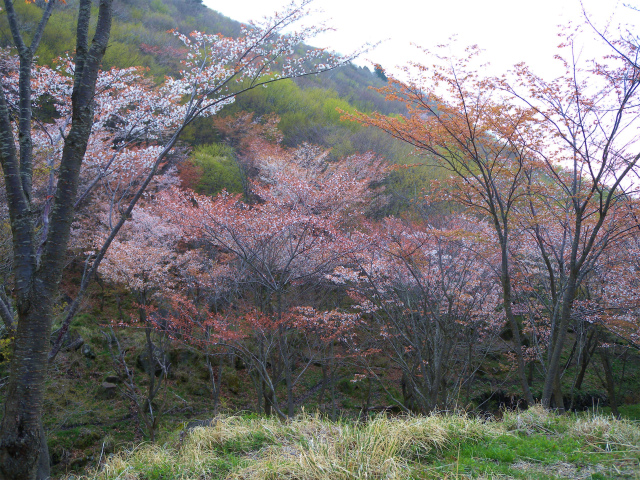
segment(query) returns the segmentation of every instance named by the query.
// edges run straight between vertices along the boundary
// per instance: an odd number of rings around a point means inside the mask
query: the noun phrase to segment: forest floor
[[[162,444],[143,444],[105,456],[100,467],[80,478],[100,480],[121,479],[135,480],[184,479],[294,479],[299,480],[396,479],[452,479],[475,478],[526,479],[640,479],[640,424],[627,420],[617,420],[610,416],[589,414],[557,415],[537,406],[523,412],[507,412],[499,419],[486,419],[458,414],[407,417],[378,415],[365,422],[344,419],[333,422],[314,415],[302,414],[284,423],[274,417],[242,416],[218,416],[209,427],[197,427],[167,436]]]

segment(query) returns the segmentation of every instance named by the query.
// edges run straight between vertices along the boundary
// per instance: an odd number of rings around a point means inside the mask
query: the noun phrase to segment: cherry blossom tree
[[[100,0],[96,24],[91,21],[93,4],[88,0],[81,0],[79,4],[76,38],[77,44],[69,76],[72,80],[71,95],[64,98],[71,116],[61,133],[62,143],[50,165],[58,165],[50,184],[50,204],[45,200],[44,216],[37,212],[34,180],[39,173],[35,166],[39,122],[33,115],[34,90],[33,61],[45,27],[56,4],[55,0],[47,2],[38,25],[29,35],[31,44],[27,44],[12,0],[4,0],[10,30],[19,59],[16,101],[11,100],[12,86],[3,76],[0,92],[0,161],[2,165],[13,243],[13,265],[11,277],[15,306],[9,305],[2,294],[2,320],[16,333],[3,419],[0,429],[0,472],[4,478],[46,478],[48,474],[48,458],[41,421],[49,342],[53,318],[53,309],[63,268],[80,187],[81,170],[95,121],[97,86],[101,62],[109,42],[113,8],[113,0]],[[326,29],[322,25],[303,28],[294,33],[282,34],[283,30],[306,16],[309,2],[305,0],[300,6],[293,4],[285,11],[244,29],[241,36],[235,39],[195,32],[189,36],[177,33],[187,49],[184,67],[177,78],[168,78],[159,91],[170,99],[181,98],[172,109],[171,127],[158,139],[159,148],[145,175],[118,210],[117,220],[98,252],[88,263],[87,274],[81,284],[79,295],[70,307],[60,335],[64,334],[79,307],[81,298],[114,239],[176,144],[183,129],[200,115],[213,114],[244,91],[287,78],[318,73],[348,62],[350,58],[337,58],[321,50],[310,49],[300,56],[292,56],[297,44]],[[133,119],[129,131],[139,133],[146,128],[145,122]],[[39,217],[47,226],[44,239],[39,234]],[[113,114],[103,118],[106,129]]]
[[[632,42],[622,40],[610,44],[612,51],[605,59],[580,62],[574,53],[574,38],[570,36],[565,41],[566,56],[559,58],[565,68],[565,74],[550,83],[535,75],[523,65],[518,68],[518,79],[511,84],[503,83],[503,88],[534,111],[546,141],[535,153],[542,163],[541,169],[550,187],[539,198],[545,198],[555,222],[560,224],[559,234],[545,236],[546,224],[535,216],[546,217],[543,212],[539,213],[540,204],[532,201],[531,212],[541,254],[548,268],[554,260],[559,266],[555,276],[558,307],[552,317],[542,404],[549,407],[553,391],[558,389],[562,355],[576,300],[583,280],[593,269],[608,246],[626,231],[627,197],[636,193],[640,156],[636,142],[627,135],[627,131],[638,119],[638,89],[640,85],[637,58],[638,47]]]
[[[474,56],[474,48],[467,59],[459,60],[433,55],[435,66],[413,65],[411,81],[405,83],[392,79],[383,92],[407,106],[409,114],[401,119],[379,115],[354,115],[350,117],[377,127],[414,146],[431,160],[451,172],[451,177],[440,183],[447,198],[488,219],[495,228],[495,239],[501,250],[503,305],[511,326],[523,393],[528,403],[533,400],[526,379],[519,323],[512,307],[520,293],[514,291],[513,270],[510,247],[522,218],[528,223],[547,271],[549,296],[556,305],[546,312],[549,316],[549,333],[544,361],[545,380],[541,402],[548,407],[553,396],[561,409],[560,362],[580,285],[608,244],[624,231],[620,207],[628,195],[634,194],[640,156],[634,138],[626,133],[638,119],[637,98],[639,82],[636,44],[632,41],[608,42],[612,54],[601,60],[580,63],[573,48],[574,37],[568,36],[565,43],[564,75],[550,82],[535,75],[524,65],[516,66],[512,79],[482,79],[469,65]]]
[[[479,340],[488,345],[504,323],[504,316],[499,310],[501,295],[497,288],[493,268],[479,253],[484,242],[482,225],[474,231],[472,218],[451,218],[446,225],[436,228],[429,224],[417,225],[390,218],[372,230],[367,241],[369,247],[354,255],[356,269],[338,268],[331,277],[336,282],[348,285],[356,304],[366,319],[362,324],[370,326],[368,349],[388,357],[402,373],[403,400],[395,399],[403,409],[430,412],[437,408],[450,408],[457,403],[456,393],[471,380],[475,372],[473,365]],[[369,374],[377,377],[375,370],[367,363],[363,363]]]
[[[105,256],[98,273],[107,281],[125,286],[135,298],[139,318],[115,322],[117,327],[139,328],[144,330],[146,342],[144,367],[148,378],[146,395],[136,383],[134,372],[127,366],[126,355],[113,333],[114,341],[109,343],[115,369],[123,381],[124,393],[134,404],[152,442],[155,438],[164,407],[154,408],[153,401],[164,384],[163,402],[167,396],[167,381],[170,365],[166,352],[166,345],[171,338],[176,338],[175,329],[167,326],[171,324],[172,315],[160,315],[158,307],[175,311],[183,306],[176,301],[177,292],[187,292],[203,274],[206,264],[195,250],[180,251],[178,244],[181,234],[180,226],[170,224],[152,204],[145,206],[138,205]],[[108,228],[93,235],[92,239],[98,246],[102,243],[100,233],[108,235]],[[219,387],[214,392],[214,410],[217,405],[219,393]],[[154,333],[160,338],[154,340]],[[214,382],[214,388],[220,386]],[[161,375],[156,379],[158,371]]]
[[[620,242],[603,256],[602,260],[589,279],[589,287],[591,298],[579,303],[580,307],[589,313],[586,320],[592,322],[597,322],[622,341],[627,342],[636,349],[640,349],[640,305],[636,293],[638,289],[640,280],[640,238],[636,230],[624,242]]]
[[[303,330],[310,345],[310,351],[315,352],[315,361],[320,364],[322,371],[322,378],[318,395],[318,403],[321,411],[328,412],[323,402],[327,387],[329,391],[330,408],[328,410],[329,417],[334,420],[337,418],[336,384],[338,380],[337,374],[338,368],[360,353],[349,347],[356,343],[356,339],[362,328],[363,319],[361,313],[356,310],[347,311],[337,308],[330,310],[324,310],[308,306],[302,306],[295,309],[298,319],[296,323],[296,327]]]
[[[293,374],[296,352],[292,345],[303,338],[296,334],[297,326],[291,307],[299,306],[292,302],[298,289],[317,281],[334,268],[348,252],[359,247],[348,239],[347,233],[371,196],[370,183],[384,175],[384,166],[370,154],[355,156],[333,164],[326,160],[327,153],[309,145],[292,151],[275,150],[276,155],[262,158],[259,164],[259,172],[252,186],[252,196],[260,200],[248,205],[240,201],[240,197],[224,193],[212,198],[188,192],[173,192],[163,196],[166,208],[183,227],[188,240],[203,242],[234,254],[236,275],[252,288],[256,310],[238,317],[238,322],[251,323],[256,336],[254,352],[249,354],[261,381],[266,383],[269,402],[278,410],[275,387],[282,375],[287,388],[287,415],[293,415],[293,388],[297,380]],[[280,370],[268,373],[265,366],[270,363]],[[278,362],[268,362],[272,353],[278,356]]]
[[[400,117],[388,117],[377,113],[348,115],[353,119],[368,125],[376,126],[396,138],[412,145],[425,157],[425,162],[445,169],[450,175],[440,183],[433,182],[431,198],[451,201],[466,208],[470,215],[481,215],[494,228],[494,238],[500,252],[499,260],[504,312],[513,333],[513,347],[516,357],[521,387],[526,403],[533,404],[534,400],[527,381],[521,342],[520,327],[512,308],[514,292],[509,252],[512,228],[519,204],[526,192],[527,178],[526,173],[535,166],[535,151],[539,148],[540,138],[533,126],[533,110],[510,102],[497,89],[494,81],[480,77],[470,64],[478,55],[478,48],[471,48],[467,58],[442,62],[443,58],[435,53],[428,52],[434,60],[433,68],[415,64],[406,68],[411,80],[407,83],[389,78],[389,85],[379,90],[389,98],[407,105],[408,115]]]

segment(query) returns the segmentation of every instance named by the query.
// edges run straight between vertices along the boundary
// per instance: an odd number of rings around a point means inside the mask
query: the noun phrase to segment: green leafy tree
[[[200,178],[196,186],[196,191],[201,194],[214,195],[224,190],[230,193],[243,193],[243,173],[238,163],[234,149],[228,146],[220,144],[211,144],[197,147],[193,153],[190,161],[200,170],[201,174]]]

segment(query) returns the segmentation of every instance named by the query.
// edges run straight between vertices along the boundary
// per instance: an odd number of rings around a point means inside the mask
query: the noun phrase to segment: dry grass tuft
[[[281,479],[318,480],[364,478],[397,479],[406,478],[408,464],[401,456],[408,448],[413,439],[405,422],[379,417],[363,425],[342,423],[330,425],[316,417],[302,417],[288,424],[300,434],[297,444],[283,444],[267,448],[252,465],[236,473],[231,478],[244,480],[255,479]]]
[[[551,411],[544,409],[541,405],[536,405],[524,411],[504,412],[503,417],[501,422],[501,426],[508,431],[520,431],[530,435],[534,433],[542,433],[551,434],[561,432],[566,430],[569,417],[562,417]]]
[[[156,478],[191,479],[224,478],[238,480],[330,480],[367,479],[401,480],[412,478],[418,465],[424,473],[433,454],[469,442],[480,445],[483,439],[501,437],[515,430],[576,437],[584,439],[603,451],[617,448],[637,451],[640,444],[640,428],[634,424],[605,417],[558,416],[539,407],[535,407],[525,412],[505,413],[503,421],[488,421],[464,415],[440,415],[401,417],[379,416],[365,423],[332,422],[315,415],[301,415],[287,422],[272,418],[219,417],[213,426],[193,429],[179,448],[176,442],[162,446],[144,444],[134,449],[111,457],[101,469],[88,478],[103,480],[132,480]],[[445,478],[449,473],[442,471]]]
[[[193,472],[200,470],[198,463],[188,456],[180,459],[180,463],[176,463],[175,451],[165,446],[142,444],[131,450],[125,450],[109,458],[101,470],[88,478],[108,479],[135,480],[146,477],[146,473],[156,471],[170,472],[174,478],[185,478]]]
[[[637,423],[626,420],[620,420],[616,419],[612,416],[591,415],[576,419],[569,428],[569,432],[572,436],[585,439],[588,443],[601,448],[606,451],[621,449],[633,452],[640,452],[640,429]]]

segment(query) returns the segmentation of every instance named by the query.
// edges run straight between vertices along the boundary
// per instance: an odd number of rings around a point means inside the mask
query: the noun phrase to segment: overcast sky
[[[485,50],[484,60],[490,62],[491,73],[500,74],[514,64],[524,60],[545,77],[555,74],[552,58],[559,42],[559,25],[583,21],[581,0],[392,0],[385,2],[370,0],[314,0],[313,8],[324,12],[315,14],[307,23],[323,20],[337,30],[309,42],[314,46],[328,47],[341,53],[349,53],[363,43],[388,39],[374,50],[366,54],[356,63],[363,64],[380,63],[389,71],[421,56],[412,43],[429,48],[446,43],[450,37],[457,35],[456,50],[474,44]],[[640,22],[640,14],[624,6],[635,0],[583,0],[582,4],[598,28],[603,30],[622,23],[633,25]],[[257,19],[281,9],[289,2],[278,0],[203,0],[207,6],[241,22]],[[594,47],[589,45],[588,52],[594,52]]]

